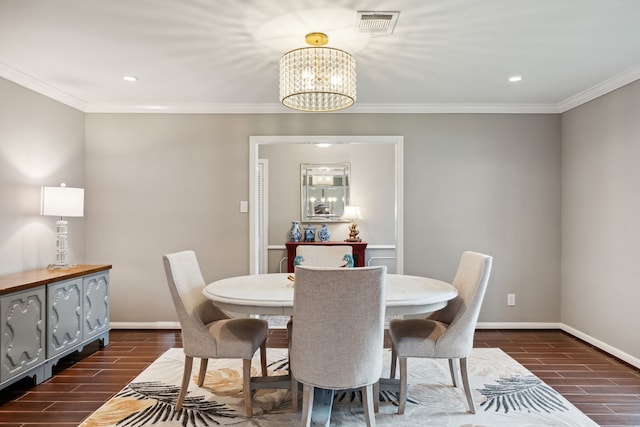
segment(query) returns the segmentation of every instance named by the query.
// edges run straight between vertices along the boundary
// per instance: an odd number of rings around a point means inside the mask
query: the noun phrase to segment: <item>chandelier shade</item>
[[[348,53],[342,50],[320,46],[295,49],[284,54],[280,62],[280,101],[287,107],[297,110],[312,112],[326,112],[344,109],[353,105],[356,100],[356,63],[354,58]],[[321,45],[327,43],[326,35],[319,33],[312,33],[306,36],[307,43]],[[309,36],[321,36],[314,39]]]

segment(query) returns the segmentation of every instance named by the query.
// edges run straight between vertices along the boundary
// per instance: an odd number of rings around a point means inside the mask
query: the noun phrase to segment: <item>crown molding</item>
[[[640,79],[640,65],[639,65],[591,87],[556,104],[511,104],[507,103],[485,104],[456,103],[384,104],[357,104],[349,109],[330,113],[313,113],[317,114],[487,114],[559,114],[565,112]],[[141,105],[115,103],[89,103],[47,84],[0,61],[0,77],[4,78],[42,95],[86,113],[125,113],[170,114],[310,114],[289,109],[278,103],[252,104],[224,104],[210,103],[188,104]]]
[[[556,114],[560,112],[557,106],[552,104],[357,104],[349,109],[326,113],[310,113],[292,110],[277,103],[261,104],[169,104],[154,106],[135,106],[123,104],[92,103],[87,106],[85,113],[132,113],[175,114],[359,114],[427,114],[475,113],[534,114]]]
[[[85,112],[88,104],[84,101],[51,86],[31,76],[13,68],[4,63],[0,62],[0,77],[4,78],[33,91],[54,100],[78,110]]]
[[[601,96],[611,92],[637,80],[640,79],[640,65],[639,65],[591,87],[586,90],[574,95],[559,103],[558,108],[561,113],[565,112],[588,102]]]
[[[458,113],[473,114],[487,114],[494,113],[517,114],[556,114],[560,112],[555,104],[510,104],[504,103],[482,104],[460,103],[432,103],[430,104],[357,104],[349,109],[349,113],[374,113],[397,114],[454,114]]]
[[[282,113],[289,113],[288,109],[278,103],[258,104],[251,104],[247,103],[241,104],[198,103],[188,104],[183,104],[171,103],[159,105],[137,105],[110,103],[89,103],[84,111],[87,113],[136,113],[159,114],[259,114]]]

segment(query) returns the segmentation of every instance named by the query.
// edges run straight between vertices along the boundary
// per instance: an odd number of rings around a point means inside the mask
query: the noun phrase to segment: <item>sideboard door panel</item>
[[[52,357],[82,342],[83,338],[81,326],[82,312],[82,280],[81,278],[66,281],[53,283],[48,285],[48,325],[47,323],[48,334],[47,357]]]
[[[5,381],[42,363],[45,359],[45,324],[46,320],[45,289],[41,288],[31,289],[6,295],[0,298],[0,315],[1,350],[2,364],[0,372],[0,381]]]
[[[83,279],[84,293],[84,339],[87,339],[109,329],[109,304],[108,285],[109,277],[108,272],[104,272],[88,276]]]

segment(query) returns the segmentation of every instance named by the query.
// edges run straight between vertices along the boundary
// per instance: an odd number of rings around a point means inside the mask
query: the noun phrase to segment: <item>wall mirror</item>
[[[331,222],[342,221],[344,206],[349,205],[350,163],[329,163],[319,164],[301,163],[301,221],[306,222]]]

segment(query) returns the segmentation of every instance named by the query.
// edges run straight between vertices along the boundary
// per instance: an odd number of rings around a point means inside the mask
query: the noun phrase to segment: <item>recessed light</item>
[[[138,80],[138,78],[134,76],[128,75],[123,76],[123,78],[124,80],[130,82],[134,82]]]
[[[316,146],[320,148],[327,148],[331,146],[331,144],[327,143],[317,143]]]
[[[522,77],[518,75],[514,75],[514,76],[509,77],[509,82],[518,82],[522,80]]]

